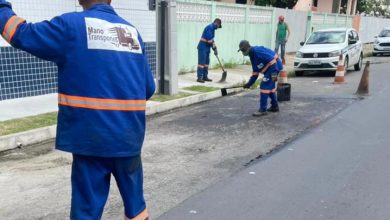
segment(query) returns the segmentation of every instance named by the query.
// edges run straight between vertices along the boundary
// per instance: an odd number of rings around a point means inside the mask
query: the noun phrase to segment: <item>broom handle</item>
[[[218,56],[218,55],[215,54],[216,57],[223,71],[225,72],[224,68]]]
[[[244,86],[234,86],[225,88],[223,89],[231,89],[238,88],[242,88]]]

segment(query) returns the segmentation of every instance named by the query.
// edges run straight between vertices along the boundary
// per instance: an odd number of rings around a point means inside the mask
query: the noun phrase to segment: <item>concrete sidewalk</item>
[[[30,97],[15,99],[0,101],[0,121],[5,121],[7,120],[21,118],[50,112],[54,112],[58,110],[57,97],[57,93],[53,94],[49,94],[40,96]],[[216,83],[221,77],[222,70],[210,70],[209,77],[213,79],[214,82],[202,83],[196,83],[196,73],[190,73],[183,75],[179,75],[179,85],[180,91],[187,92],[182,90],[183,88],[198,85],[200,86],[215,87],[221,88],[230,86],[247,81],[251,72],[250,66],[239,66],[234,69],[228,69],[228,76],[226,82],[222,83]],[[160,102],[148,101],[147,106],[149,108],[155,108],[161,104]],[[187,99],[190,97],[186,97]]]
[[[251,75],[252,70],[250,65],[240,65],[233,69],[227,69],[227,78],[225,82],[219,84],[218,82],[222,76],[222,69],[209,70],[209,78],[213,79],[213,82],[201,83],[196,82],[196,73],[191,73],[179,75],[179,88],[180,92],[192,93],[193,95],[186,97],[165,102],[147,101],[146,115],[151,115],[164,112],[209,100],[221,97],[220,89],[213,92],[203,93],[185,90],[186,87],[197,86],[204,86],[218,88],[227,87],[247,82]],[[31,116],[58,111],[57,100],[57,94],[49,94],[47,95],[0,101],[0,122],[3,121]],[[14,149],[19,147],[43,142],[55,138],[56,134],[56,126],[45,127],[0,137],[0,152]],[[284,68],[288,71],[292,70],[293,60],[293,55],[287,56],[287,64]],[[229,89],[227,93],[233,93],[243,90],[239,88],[237,89]]]
[[[0,101],[0,121],[21,118],[50,112],[54,112],[58,110],[57,101],[57,94],[49,94],[47,95]],[[218,69],[210,70],[209,77],[213,79],[213,82],[201,83],[196,83],[196,73],[189,73],[181,75],[178,78],[180,91],[186,92],[183,88],[197,85],[202,86],[222,88],[245,82],[249,79],[252,71],[250,65],[240,65],[233,69],[227,69],[228,74],[226,82],[222,83],[218,83],[222,75],[222,70]],[[293,70],[293,61],[294,55],[291,54],[287,56],[287,63],[285,67],[288,72]],[[148,101],[147,106],[154,109],[161,105],[161,102]],[[190,99],[190,96],[183,99]],[[159,111],[152,111],[154,113]]]

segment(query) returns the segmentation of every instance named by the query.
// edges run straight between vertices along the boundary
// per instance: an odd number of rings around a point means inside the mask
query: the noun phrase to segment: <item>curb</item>
[[[54,126],[45,127],[19,133],[7,135],[0,138],[0,152],[7,151],[26,146],[43,142],[56,137],[56,125],[52,125]],[[155,105],[147,106],[146,115],[151,115],[161,113],[175,109],[210,100],[222,97],[220,89],[212,92],[204,93],[186,97],[178,99],[160,103]],[[241,88],[234,89],[228,90],[228,94],[239,92],[244,90]]]
[[[52,125],[54,126],[45,127],[19,133],[7,135],[6,136],[0,137],[0,152],[6,151],[22,147],[23,146],[39,143],[43,142],[47,140],[55,138],[56,134],[56,125]]]

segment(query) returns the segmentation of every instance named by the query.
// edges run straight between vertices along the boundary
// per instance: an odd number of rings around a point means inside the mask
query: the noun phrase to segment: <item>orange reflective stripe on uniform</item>
[[[198,68],[204,68],[206,66],[204,65],[198,64]]]
[[[129,218],[125,217],[125,220],[147,220],[149,216],[148,217],[148,213],[146,209],[145,210],[135,217],[133,218]]]
[[[268,63],[266,65],[261,72],[264,74],[270,66],[271,66],[277,63],[278,56],[276,54],[273,59],[274,60],[272,60]]]
[[[266,94],[275,93],[276,91],[276,89],[268,90],[264,89],[260,89],[260,93]]]
[[[208,40],[204,38],[201,38],[200,41],[208,43],[213,43],[213,40]]]
[[[253,72],[252,75],[254,76],[258,76],[259,74],[259,72]]]
[[[146,107],[146,100],[129,100],[109,99],[93,98],[76,96],[72,96],[61,94],[59,94],[59,104],[66,106],[84,108],[100,110],[107,110],[130,111],[145,111]]]
[[[14,35],[19,24],[25,21],[24,19],[20,18],[15,15],[8,20],[4,28],[2,35],[6,41],[10,43]]]

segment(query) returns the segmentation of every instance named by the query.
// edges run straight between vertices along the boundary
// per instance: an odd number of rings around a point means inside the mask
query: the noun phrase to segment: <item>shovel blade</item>
[[[226,88],[222,88],[221,91],[222,96],[227,96],[227,89]]]
[[[223,71],[222,76],[223,77],[219,80],[220,84],[221,82],[225,82],[227,77],[227,71]]]

